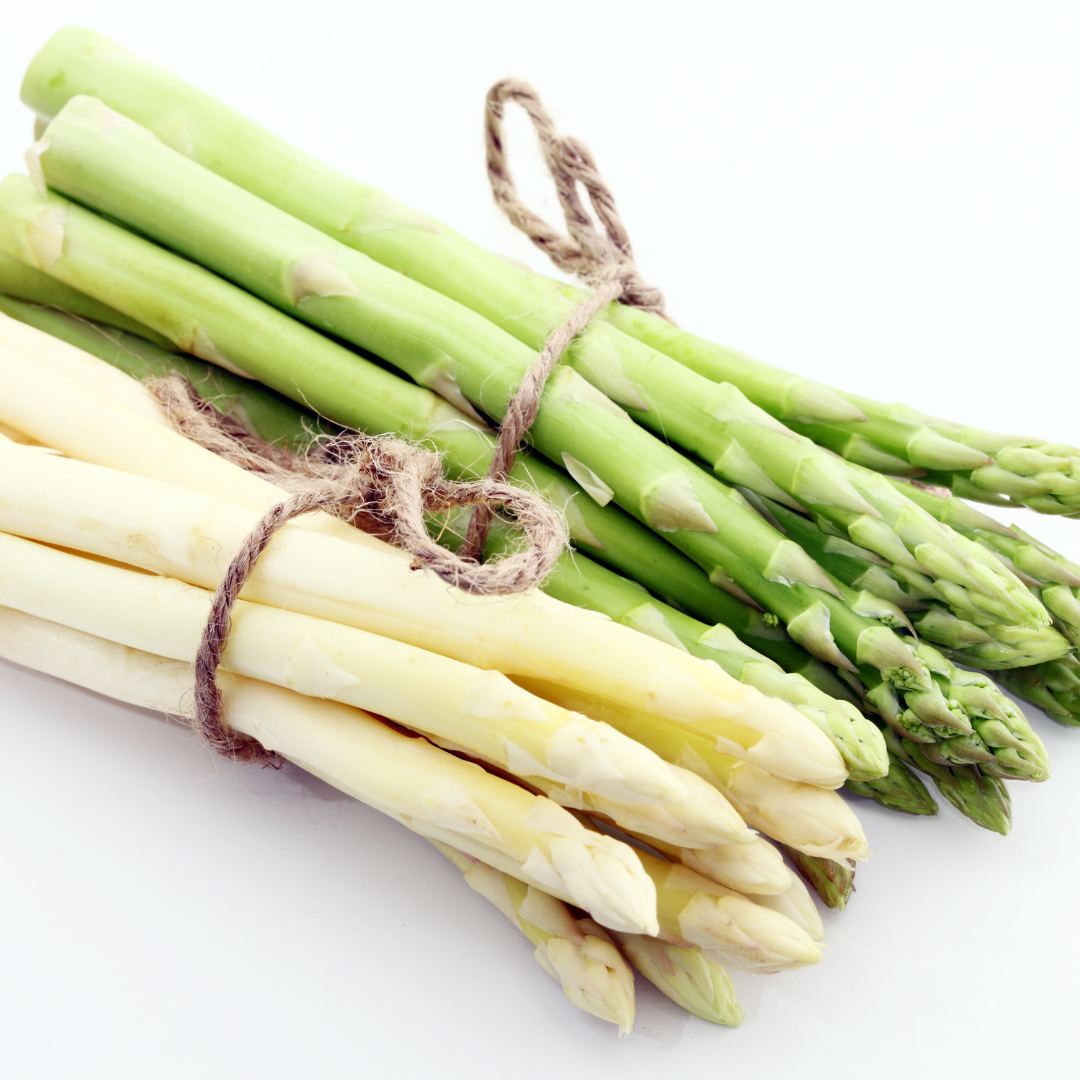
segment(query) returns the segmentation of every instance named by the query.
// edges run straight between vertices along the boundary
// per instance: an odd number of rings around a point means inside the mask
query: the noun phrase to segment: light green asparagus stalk
[[[621,1035],[629,1034],[633,1025],[635,1000],[633,973],[607,933],[592,920],[576,918],[563,902],[540,890],[473,858],[437,840],[431,840],[432,844],[461,871],[467,884],[496,907],[535,946],[534,955],[541,967],[557,981],[573,1004],[598,1018],[617,1024]]]
[[[973,766],[954,766],[943,760],[931,756],[933,748],[901,738],[891,731],[886,731],[886,739],[892,752],[907,764],[930,776],[940,793],[965,816],[985,828],[1007,836],[1011,826],[1011,800],[1005,782]]]
[[[1054,618],[1058,627],[1073,644],[1080,644],[1080,566],[1015,526],[1005,526],[953,496],[943,496],[919,484],[894,481],[895,486],[909,494],[910,498],[940,521],[948,523],[959,532],[991,551],[1031,587]]]
[[[887,808],[910,814],[932,816],[938,812],[937,804],[917,775],[901,760],[894,753],[889,753],[889,769],[886,776],[868,781],[848,781],[845,786],[848,791],[854,794],[873,799]]]
[[[875,596],[907,613],[893,612],[893,618],[912,628],[919,636],[948,649],[959,662],[992,670],[1027,666],[1066,656],[1073,646],[1053,626],[1023,627],[1012,624],[990,624],[984,620],[974,622],[958,617],[940,602],[944,599],[939,589],[915,576],[904,576],[885,564],[873,553],[832,535],[818,524],[770,499],[751,493],[748,497],[772,523],[811,554],[829,573],[853,590],[858,590],[859,600],[852,600],[872,610]],[[988,558],[997,558],[997,554],[980,547]],[[1080,614],[1080,607],[1070,595],[1070,599]]]
[[[752,842],[752,835],[729,803],[698,776],[670,766],[632,740],[582,715],[573,715],[523,691],[498,672],[483,671],[391,639],[301,615],[240,601],[233,609],[231,640],[221,662],[225,670],[371,711],[455,746],[530,782],[559,803],[603,814],[622,826],[686,847]],[[104,564],[0,533],[0,604],[124,644],[193,664],[213,595],[175,581]]]
[[[336,433],[339,429],[266,387],[185,354],[165,350],[140,336],[71,314],[66,310],[15,300],[0,294],[0,312],[105,360],[139,381],[176,374],[187,380],[205,401],[246,430],[257,433],[268,442],[293,451],[304,451],[315,439]],[[0,340],[15,347],[8,334],[0,336]]]
[[[633,965],[666,996],[686,1011],[709,1022],[735,1027],[744,1020],[744,1012],[736,1002],[734,988],[724,968],[709,958],[698,947],[671,944],[655,937],[614,932],[614,936]]]
[[[457,304],[457,323],[449,337],[441,328],[450,315],[426,288],[398,298],[393,275],[344,245],[320,251],[322,234],[240,190],[163,145],[155,136],[91,98],[77,96],[66,105],[28,156],[32,169],[52,187],[173,246],[281,308],[382,355],[422,383],[437,389],[453,377],[449,399],[460,405],[462,390],[470,397],[457,355],[464,334],[479,351],[514,364],[516,339],[483,333],[473,312]],[[1050,618],[1020,582],[1000,563],[906,500],[876,474],[864,474],[782,427],[731,387],[717,387],[660,354],[650,354],[635,367],[630,356],[609,355],[619,379],[585,364],[580,373],[641,423],[713,464],[723,478],[808,506],[882,554],[902,561],[912,572],[932,577],[957,611],[986,623],[1040,627]],[[432,375],[430,358],[417,354],[415,317],[427,320],[422,337],[439,345],[438,375]],[[579,457],[561,453],[572,474],[588,488],[593,479]],[[163,220],[159,209],[166,194],[185,208]],[[638,408],[618,389],[639,386]],[[256,218],[265,219],[257,237],[244,237]],[[412,318],[402,319],[393,305],[411,304]],[[491,411],[491,401],[483,402],[472,392],[473,403]],[[261,244],[260,259],[248,258],[254,244]],[[403,351],[402,334],[415,343]],[[486,363],[488,379],[497,375]]]
[[[66,312],[75,318],[122,331],[130,335],[146,338],[164,352],[175,352],[176,348],[172,342],[141,324],[104,304],[5,253],[0,252],[0,293],[9,301],[19,301]]]
[[[999,677],[1007,690],[1043,709],[1050,718],[1067,726],[1080,726],[1080,660],[1074,655],[1048,663],[1001,673]]]
[[[887,627],[856,613],[839,598],[831,581],[794,543],[785,540],[753,512],[743,499],[649,436],[568,368],[559,368],[548,384],[532,437],[550,458],[565,455],[616,482],[616,500],[659,530],[710,574],[723,575],[785,621],[792,636],[816,655],[851,670],[860,665],[859,675],[872,691],[890,685],[909,695],[909,703],[923,722],[965,731],[970,725],[947,708],[922,661]],[[283,357],[303,355],[278,348],[268,357],[232,317],[223,320],[221,312],[199,308],[199,321],[188,314],[201,298],[181,303],[176,299],[193,276],[202,290],[222,284],[211,275],[199,277],[197,268],[53,195],[41,200],[16,176],[0,184],[0,246],[41,264],[41,236],[52,236],[48,271],[189,344],[258,376],[296,395],[299,381],[310,376],[309,365],[282,371]],[[477,340],[451,365],[457,384],[487,411],[499,416],[525,367],[502,358],[494,367]],[[323,399],[332,419],[348,424],[352,420],[340,406],[342,391],[327,395],[316,368],[313,388],[304,396]],[[126,251],[124,266],[140,265],[138,276],[108,267],[120,248]],[[352,296],[320,300],[356,314]],[[169,313],[150,297],[169,292]],[[495,331],[486,323],[478,337],[489,338]],[[406,314],[415,322],[421,314],[412,306]],[[315,303],[304,304],[309,316]]]
[[[93,32],[70,26],[57,34],[33,61],[23,83],[22,97],[42,117],[53,118],[73,95],[91,94],[152,130],[169,145],[338,240],[458,300],[535,346],[581,297],[578,289],[514,268],[421,213],[318,162],[163,69],[147,63]],[[595,324],[571,353],[570,362],[597,370],[611,396],[640,406],[642,391],[623,373],[620,359],[635,356],[627,337],[669,356],[712,381],[733,383],[752,401],[786,423],[817,423],[825,439],[831,424],[847,457],[900,476],[918,461],[940,471],[960,495],[966,490],[993,502],[998,491],[1041,511],[1074,513],[1080,505],[1079,452],[1073,448],[989,433],[926,419],[910,410],[841,394],[680,330],[653,314],[615,304],[608,310],[609,325]]]
[[[421,738],[403,735],[362,712],[334,702],[316,700],[279,687],[225,673],[219,675],[225,723],[342,790],[427,836],[434,837],[585,910],[604,925],[630,932],[657,933],[655,889],[631,847],[582,827],[573,815],[545,799],[440,750]],[[190,716],[194,675],[190,664],[166,659],[8,609],[0,609],[0,656],[130,703],[185,717]]]
[[[813,886],[815,890],[828,907],[840,911],[844,910],[854,891],[855,868],[853,863],[812,859],[793,849],[787,849],[787,853],[799,871]]]

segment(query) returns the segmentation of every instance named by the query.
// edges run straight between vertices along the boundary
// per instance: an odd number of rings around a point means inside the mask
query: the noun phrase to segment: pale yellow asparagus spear
[[[725,969],[697,947],[675,945],[654,937],[613,932],[623,951],[638,970],[669,998],[685,1010],[707,1021],[733,1027],[738,1026],[744,1018],[743,1009],[736,1003],[734,988]]]
[[[471,596],[449,588],[427,571],[412,572],[405,560],[289,524],[276,535],[257,565],[244,594],[250,600],[352,625],[511,675],[541,676],[557,684],[590,689],[603,697],[708,736],[732,754],[788,778],[832,787],[846,776],[839,753],[825,735],[792,708],[732,679],[717,667],[631,629],[535,592],[504,597]],[[168,484],[49,454],[0,441],[0,529],[87,552],[212,588],[260,516],[255,512]]]
[[[520,684],[571,710],[584,711],[647,745],[665,759],[697,773],[724,793],[749,825],[777,841],[816,857],[863,860],[870,856],[865,833],[856,815],[838,794],[809,784],[788,781],[725,752],[727,745],[683,725],[664,724],[637,711],[603,701],[593,695],[556,686],[546,680],[516,679]]]
[[[806,931],[786,916],[756,903],[744,896],[696,873],[680,863],[670,863],[643,852],[638,852],[642,865],[654,882],[657,892],[657,912],[661,938],[676,945],[694,944],[703,949],[706,955],[755,971],[781,971],[805,966],[821,960],[821,951]]]
[[[672,861],[680,861],[693,870],[722,885],[755,899],[759,896],[783,894],[790,888],[791,875],[778,850],[764,838],[757,835],[751,843],[738,845],[730,844],[708,848],[690,848],[673,844],[632,832]]]
[[[813,940],[820,941],[824,939],[824,928],[820,913],[813,897],[802,880],[797,874],[790,872],[790,882],[788,888],[781,893],[772,895],[759,894],[748,897],[756,903],[784,915],[806,931]]]
[[[752,841],[753,835],[723,796],[699,777],[667,763],[641,745],[601,723],[557,707],[524,691],[498,672],[486,671],[388,638],[306,616],[241,601],[234,607],[232,630],[222,665],[228,671],[365,709],[452,743],[524,779],[536,778],[548,795],[577,807],[579,790],[587,793],[589,806],[617,820],[688,847]],[[162,656],[193,663],[213,599],[209,592],[172,579],[107,564],[0,532],[0,604]]]
[[[431,840],[432,844],[461,871],[467,884],[496,907],[535,946],[534,956],[542,968],[560,984],[571,1002],[590,1014],[618,1025],[621,1036],[630,1033],[633,1024],[635,1000],[633,973],[607,933],[591,919],[575,917],[563,902],[535,887],[524,883],[439,841]]]
[[[588,911],[603,925],[632,932],[657,933],[654,886],[643,872],[636,852],[626,845],[584,828],[571,814],[549,801],[440,750],[422,738],[402,735],[359,710],[333,702],[317,700],[261,682],[223,673],[220,677],[226,723],[358,799],[505,872]],[[182,716],[189,714],[193,677],[190,665],[137,650],[6,608],[0,608],[0,656],[130,703]]]

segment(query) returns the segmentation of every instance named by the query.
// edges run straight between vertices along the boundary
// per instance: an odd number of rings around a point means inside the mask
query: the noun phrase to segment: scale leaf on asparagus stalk
[[[406,736],[356,709],[223,672],[219,677],[226,724],[331,784],[428,837],[437,839],[589,912],[602,925],[635,933],[657,933],[655,887],[630,846],[584,828],[571,813],[428,743],[424,738]],[[190,716],[194,675],[190,664],[167,659],[9,609],[0,609],[0,656],[126,702],[184,717]]]

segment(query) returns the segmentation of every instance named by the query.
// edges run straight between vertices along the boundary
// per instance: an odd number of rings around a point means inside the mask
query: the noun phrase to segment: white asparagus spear
[[[676,945],[697,944],[709,957],[732,963],[749,970],[761,972],[787,970],[812,964],[821,959],[821,950],[803,928],[789,918],[696,873],[680,863],[669,863],[647,853],[638,852],[642,865],[657,888],[657,912],[661,938]]]
[[[263,513],[288,497],[289,493],[214,454],[174,431],[148,390],[142,384],[102,360],[0,313],[0,415],[0,422],[71,457],[177,485]],[[321,511],[299,518],[296,524],[401,557],[405,554]]]
[[[732,679],[718,667],[610,620],[535,592],[502,597],[472,596],[450,588],[428,571],[411,571],[405,560],[289,524],[273,538],[242,594],[250,600],[351,625],[488,668],[584,689],[709,736],[733,754],[781,776],[829,787],[839,786],[846,775],[840,755],[823,733],[792,708]],[[216,587],[228,563],[259,518],[255,512],[184,489],[0,440],[0,530],[121,561],[208,588]]]
[[[680,861],[694,871],[726,887],[755,899],[760,897],[785,893],[790,887],[792,875],[784,863],[780,852],[768,841],[757,835],[750,844],[729,844],[707,848],[692,849],[641,835],[641,839],[673,861]]]
[[[633,1025],[635,1001],[633,972],[606,932],[591,919],[577,919],[562,901],[472,858],[437,840],[430,840],[432,844],[461,871],[467,884],[496,907],[535,946],[534,956],[542,968],[557,981],[573,1004],[599,1018],[617,1024],[621,1035],[629,1034]]]
[[[749,898],[759,905],[781,913],[805,930],[814,941],[822,941],[824,937],[824,927],[818,907],[813,897],[798,874],[789,871],[790,881],[788,888],[781,893],[772,895],[756,894]]]
[[[567,810],[437,748],[422,738],[403,735],[355,708],[311,698],[275,686],[223,673],[220,678],[226,723],[336,787],[418,830],[590,912],[602,925],[635,933],[657,933],[655,887],[642,869],[636,852],[627,845],[585,829]],[[193,677],[190,665],[157,656],[5,608],[0,608],[0,656],[127,702],[183,716],[189,715]]]
[[[615,936],[626,955],[638,970],[669,998],[685,1010],[709,1022],[735,1027],[743,1021],[744,1013],[736,1001],[734,988],[725,969],[695,946],[674,945],[654,937],[615,932]]]
[[[689,727],[663,723],[632,709],[600,700],[596,696],[541,680],[518,678],[519,683],[548,700],[599,719],[654,749],[662,757],[694,772],[722,791],[748,824],[768,836],[805,853],[823,858],[865,860],[870,854],[865,833],[854,811],[836,792],[779,777],[723,751],[727,746]]]
[[[232,634],[222,662],[224,669],[313,696],[363,708],[454,744],[518,776],[543,781],[546,794],[578,806],[578,790],[588,793],[591,807],[616,819],[685,846],[751,842],[754,836],[724,797],[695,774],[670,765],[644,747],[606,725],[538,699],[497,672],[487,671],[394,640],[322,620],[239,600],[233,611]],[[193,663],[211,606],[212,593],[179,581],[96,561],[0,532],[0,604],[158,655]]]

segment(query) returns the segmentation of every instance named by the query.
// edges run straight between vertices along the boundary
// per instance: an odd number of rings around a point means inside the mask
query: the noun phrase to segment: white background
[[[826,916],[830,954],[814,970],[739,981],[748,1021],[736,1032],[697,1022],[639,983],[638,1029],[628,1040],[571,1007],[530,957],[528,945],[421,840],[293,769],[278,775],[214,762],[185,733],[141,712],[0,663],[0,815],[0,1071],[13,1078],[552,1077],[767,1076],[1007,1077],[1022,1069],[1043,1077],[1076,1076],[1074,1041],[1080,947],[1075,823],[1080,813],[1080,735],[1033,716],[1056,766],[1049,785],[1014,785],[1015,828],[1007,841],[976,829],[945,806],[937,819],[908,819],[859,803],[876,857],[858,872],[858,892],[847,914]],[[666,290],[672,314],[686,326],[826,381],[983,425],[1078,442],[1077,69],[1080,20],[1070,3],[533,3],[290,3],[190,0],[179,3],[5,3],[0,52],[0,167],[18,169],[31,121],[17,100],[22,68],[54,29],[77,20],[174,69],[319,156],[433,213],[485,244],[541,264],[491,207],[482,165],[481,102],[488,84],[511,73],[534,81],[566,130],[587,138],[615,189],[646,276]],[[1080,523],[1004,514],[1080,558]],[[514,159],[527,191],[550,212],[531,143],[519,126]]]

